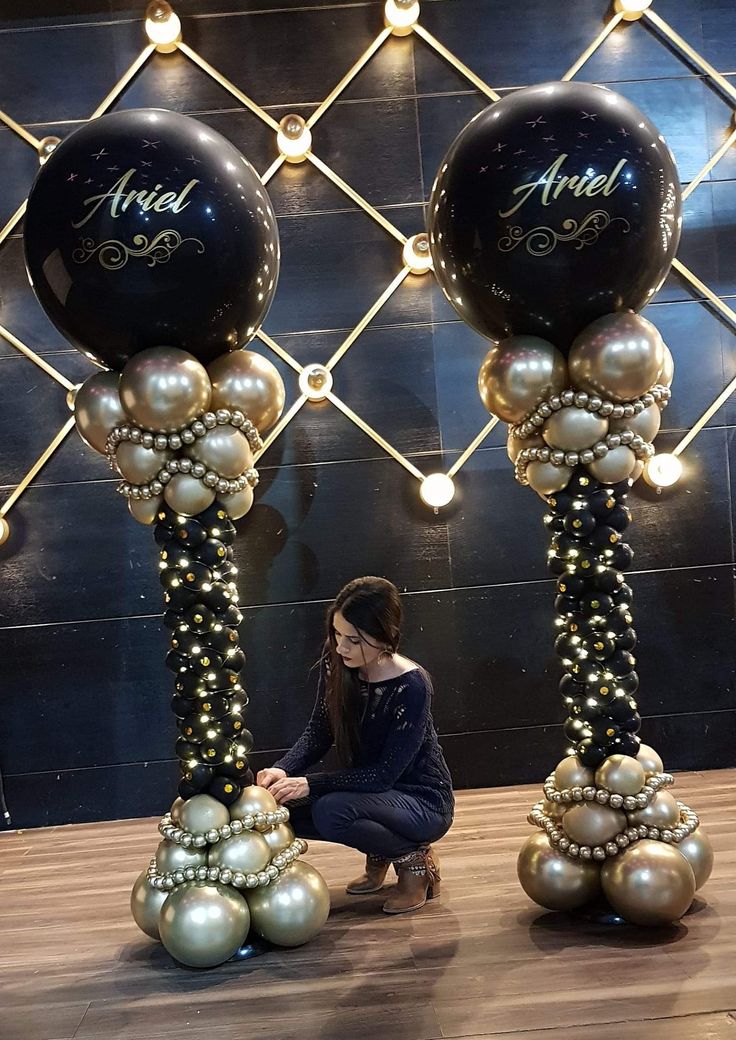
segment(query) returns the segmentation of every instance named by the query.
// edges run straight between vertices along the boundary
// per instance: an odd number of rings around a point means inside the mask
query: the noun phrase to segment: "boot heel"
[[[439,881],[433,883],[428,886],[427,895],[427,899],[430,900],[440,895],[440,890],[441,886]]]

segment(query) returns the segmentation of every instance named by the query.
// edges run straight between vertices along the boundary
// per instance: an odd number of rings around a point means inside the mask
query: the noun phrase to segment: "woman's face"
[[[336,650],[348,668],[355,668],[367,666],[376,661],[383,648],[353,626],[345,619],[340,611],[336,611],[333,618],[333,628]]]

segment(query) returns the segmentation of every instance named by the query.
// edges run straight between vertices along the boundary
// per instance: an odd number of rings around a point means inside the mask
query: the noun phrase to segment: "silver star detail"
[[[547,122],[540,116],[535,120],[531,121],[527,121],[526,125],[530,126],[535,127],[541,124],[545,124]]]
[[[97,160],[98,160],[105,155],[110,154],[103,148],[100,149],[98,153],[92,153],[92,156]]]
[[[582,117],[584,120],[587,119],[594,121],[598,118],[598,115],[594,113],[589,113],[582,110]]]
[[[147,148],[149,147],[154,149],[158,147],[159,141],[150,141],[143,138],[143,148]]]
[[[70,173],[70,174],[67,179],[68,182],[72,182],[77,178],[77,174],[75,173]]]
[[[499,142],[494,148],[493,151],[496,152],[500,152],[506,145]]]

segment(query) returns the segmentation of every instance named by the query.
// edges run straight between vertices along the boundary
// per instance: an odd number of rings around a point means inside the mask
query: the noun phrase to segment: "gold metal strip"
[[[665,21],[649,8],[643,12],[643,16],[659,28],[662,33],[696,65],[698,66],[718,84],[732,99],[736,102],[736,88],[727,80],[704,58],[697,52]]]
[[[2,110],[0,110],[0,120],[18,135],[37,150],[40,144],[39,140]]]
[[[369,324],[410,273],[409,267],[404,267],[396,276],[368,311],[335,352],[325,366],[326,370],[331,371]]]
[[[274,130],[278,131],[279,123],[255,102],[241,91],[196,52],[183,42],[177,44],[178,49],[210,76],[221,86]]]
[[[473,440],[459,457],[448,471],[447,476],[453,478],[461,468],[500,421],[497,416],[493,416],[486,425]]]
[[[487,84],[445,47],[430,33],[419,24],[414,24],[413,29],[414,33],[420,37],[458,71],[463,75],[479,90],[494,101],[500,100],[500,96]]]
[[[371,427],[347,405],[330,390],[325,396],[357,426],[372,439],[385,451],[421,482],[424,480],[424,475],[396,449]]]
[[[28,198],[19,207],[0,232],[0,243],[1,245],[12,232],[24,215],[27,207]]]
[[[680,455],[685,449],[694,439],[710,419],[733,394],[736,390],[736,378],[735,376],[709,407],[699,418],[693,426],[685,435],[673,450],[673,455]]]
[[[379,49],[391,34],[391,27],[386,27],[377,37],[312,114],[306,122],[308,128],[313,127],[316,123]]]
[[[727,139],[713,155],[705,166],[701,169],[693,180],[687,185],[682,194],[683,200],[688,198],[689,196],[725,154],[736,141],[736,126]]]
[[[306,158],[353,201],[403,245],[407,242],[407,238],[396,227],[346,182],[328,166],[310,151],[306,154]]]
[[[76,422],[72,415],[66,422],[48,446],[0,508],[0,517],[5,517],[15,503],[20,497],[38,473],[53,455],[74,427]]]
[[[617,12],[609,21],[601,32],[591,44],[561,78],[563,82],[571,80],[596,51],[605,41],[611,33],[621,21],[623,17],[623,12]]]
[[[302,366],[282,347],[266,333],[259,329],[256,336],[284,361],[298,373],[301,374],[302,370]]]
[[[143,50],[116,84],[94,111],[89,119],[94,119],[104,114],[107,110],[117,99],[137,74],[145,63],[154,52],[156,48],[154,44],[148,44]]]
[[[702,293],[712,305],[732,323],[736,330],[736,313],[729,307],[706,285],[676,258],[672,261],[672,267],[684,278]]]
[[[289,424],[307,401],[306,395],[300,395],[286,414],[282,416],[277,425],[273,428],[264,441],[261,449],[253,455],[256,463]]]
[[[279,155],[277,158],[260,178],[264,186],[268,183],[286,161],[283,155]]]
[[[35,364],[54,379],[67,390],[73,389],[75,384],[72,383],[52,366],[30,348],[23,343],[8,330],[0,325],[0,335],[16,349],[27,357]]]

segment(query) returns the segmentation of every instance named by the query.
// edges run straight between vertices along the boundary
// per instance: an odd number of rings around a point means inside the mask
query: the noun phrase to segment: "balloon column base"
[[[575,911],[578,917],[607,924],[622,923],[645,926],[661,926],[677,922],[691,907],[696,891],[707,881],[713,866],[713,851],[694,811],[667,792],[675,778],[662,771],[661,759],[651,748],[641,744],[638,757],[612,754],[594,772],[573,755],[562,760],[543,786],[544,798],[532,807],[528,818],[540,831],[528,838],[518,857],[517,870],[522,887],[531,899],[548,910]]]

